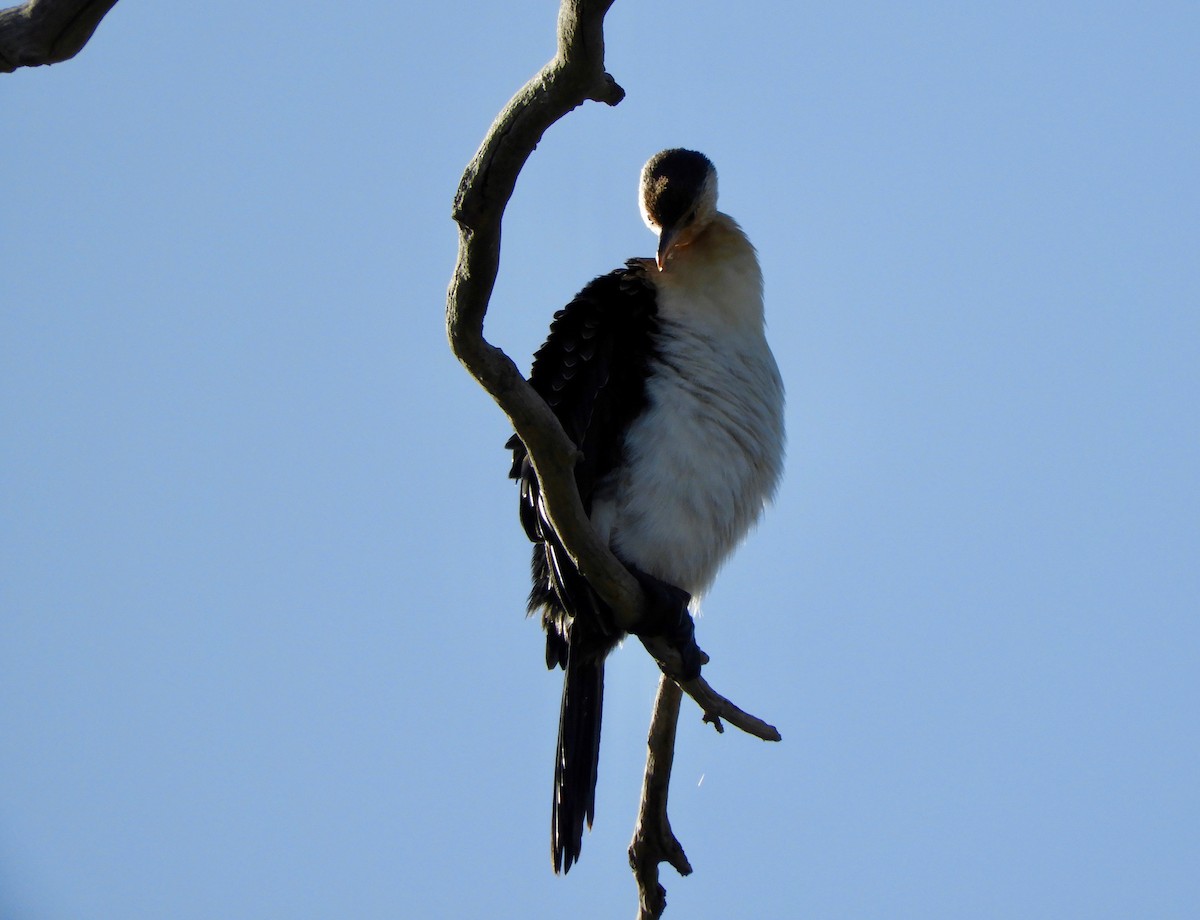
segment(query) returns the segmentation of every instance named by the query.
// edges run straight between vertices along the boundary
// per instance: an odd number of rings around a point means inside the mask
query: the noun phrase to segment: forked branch
[[[521,169],[549,126],[588,99],[616,105],[625,93],[604,68],[603,18],[614,0],[563,0],[559,13],[557,54],[504,106],[466,170],[454,201],[453,216],[459,227],[458,259],[448,292],[447,333],[453,353],[505,412],[527,451],[538,478],[546,514],[576,567],[613,611],[618,625],[626,629],[640,620],[647,601],[639,584],[599,538],[586,516],[573,477],[578,452],[553,413],[506,354],[485,340],[482,326],[499,267],[502,217]],[[637,832],[650,841],[675,840],[666,819],[666,797],[681,688],[700,705],[706,719],[721,732],[723,720],[766,741],[780,739],[775,728],[741,710],[699,678],[676,685],[674,678],[682,673],[681,655],[664,640],[643,640],[668,677],[661,682],[651,732],[646,792]],[[657,863],[664,860],[684,871],[686,861],[676,841],[673,849],[639,850],[639,868],[635,866],[643,906],[665,903],[657,883]],[[647,866],[654,860],[653,882]]]

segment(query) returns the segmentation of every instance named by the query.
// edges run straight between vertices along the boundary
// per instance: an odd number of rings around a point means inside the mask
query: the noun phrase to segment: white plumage
[[[662,271],[649,275],[657,291],[659,322],[659,355],[646,382],[648,407],[629,427],[626,437],[626,460],[605,500],[614,507],[600,510],[614,550],[646,572],[697,597],[709,587],[720,566],[760,515],[764,504],[773,496],[782,472],[784,446],[783,383],[765,336],[761,273],[753,247],[732,218],[717,213],[707,230],[684,249],[676,249]]]

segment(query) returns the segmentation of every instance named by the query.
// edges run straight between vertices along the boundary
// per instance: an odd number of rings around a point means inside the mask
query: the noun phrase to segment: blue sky
[[[527,554],[506,469],[504,419],[447,352],[442,311],[457,242],[449,205],[460,174],[501,104],[552,54],[555,4],[302,7],[282,3],[139,4],[125,0],[75,61],[0,77],[5,195],[0,238],[0,918],[631,917],[635,891],[626,864],[656,671],[637,645],[611,660],[596,827],[568,878],[551,876],[547,832],[559,677],[544,670],[537,624],[523,619]],[[509,210],[488,335],[525,367],[553,312],[589,278],[653,248],[635,208],[637,169],[662,146],[701,148],[721,170],[722,203],[757,243],[767,282],[770,335],[790,394],[788,475],[774,508],[717,581],[698,629],[713,684],[782,729],[782,745],[714,733],[685,705],[671,800],[673,823],[697,872],[685,881],[664,869],[671,918],[1188,918],[1200,915],[1200,369],[1200,9],[1193,3],[695,5],[617,2],[608,19],[608,67],[629,94],[617,109],[588,104],[551,129],[530,161]]]

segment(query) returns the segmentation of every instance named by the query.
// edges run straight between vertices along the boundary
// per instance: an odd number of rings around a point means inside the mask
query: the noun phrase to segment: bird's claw
[[[708,659],[704,652],[698,647],[695,638],[694,621],[686,605],[681,609],[675,629],[666,637],[671,646],[679,653],[682,661],[681,679],[685,681],[692,680],[700,676],[702,666]]]
[[[689,610],[691,596],[685,591],[629,566],[630,570],[638,580],[649,602],[640,622],[629,631],[642,638],[661,638],[679,655],[681,662],[680,674],[672,676],[684,681],[692,680],[700,675],[702,665],[709,659],[696,644],[694,622]]]

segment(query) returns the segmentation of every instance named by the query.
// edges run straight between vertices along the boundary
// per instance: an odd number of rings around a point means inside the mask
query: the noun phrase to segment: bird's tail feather
[[[602,656],[576,655],[580,642],[571,646],[565,673],[556,756],[552,818],[552,854],[555,872],[567,872],[580,855],[584,821],[590,829],[593,822],[601,732],[604,684],[604,660]]]

